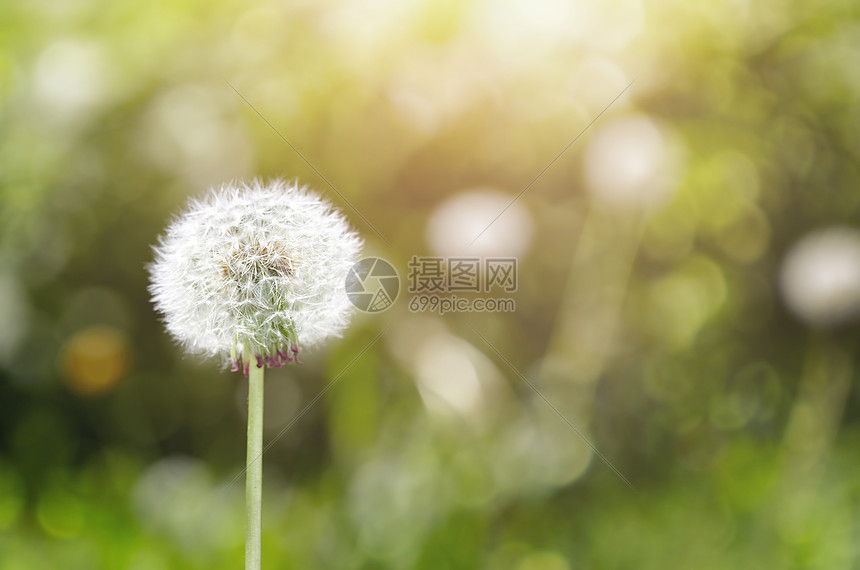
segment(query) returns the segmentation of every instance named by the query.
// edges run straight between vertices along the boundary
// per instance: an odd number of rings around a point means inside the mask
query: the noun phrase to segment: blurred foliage
[[[860,5],[849,0],[738,2],[503,0],[244,3],[230,0],[133,3],[9,1],[0,6],[0,568],[141,569],[241,567],[245,383],[212,363],[184,356],[170,341],[149,304],[145,266],[158,234],[178,207],[213,183],[249,176],[296,178],[329,194],[368,240],[368,253],[385,256],[405,275],[408,258],[432,253],[429,219],[447,199],[485,187],[510,198],[531,226],[506,232],[520,253],[516,313],[435,315],[409,313],[405,296],[386,314],[359,316],[347,336],[291,368],[267,375],[264,564],[270,568],[482,568],[524,570],[591,568],[855,568],[860,562],[857,534],[860,451],[856,312],[827,323],[795,317],[780,296],[780,270],[788,250],[809,232],[835,226],[860,228]],[[857,300],[856,279],[823,303]],[[470,213],[482,228],[499,212]],[[461,227],[447,228],[467,243],[475,236]]]

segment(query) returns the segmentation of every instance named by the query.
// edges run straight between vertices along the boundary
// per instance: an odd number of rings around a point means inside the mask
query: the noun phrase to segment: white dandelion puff
[[[246,374],[252,357],[258,366],[279,366],[298,359],[299,347],[310,347],[330,337],[339,336],[348,322],[351,306],[344,288],[347,273],[356,260],[363,243],[340,212],[309,189],[277,180],[265,184],[257,180],[250,183],[226,183],[200,200],[192,200],[184,212],[171,222],[154,249],[156,259],[149,267],[151,279],[149,290],[170,334],[191,352],[223,357],[236,372],[242,363]]]

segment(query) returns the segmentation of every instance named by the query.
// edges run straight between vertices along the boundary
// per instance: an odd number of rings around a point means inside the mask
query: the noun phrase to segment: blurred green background
[[[516,255],[520,261],[515,313],[430,314],[410,312],[407,291],[387,313],[357,316],[344,338],[306,356],[304,364],[267,374],[264,568],[569,570],[583,568],[860,568],[860,399],[855,386],[860,284],[860,135],[860,5],[850,0],[740,2],[503,0],[117,2],[5,0],[0,12],[0,569],[94,569],[241,568],[243,553],[244,378],[184,354],[169,340],[148,300],[146,270],[157,235],[188,198],[231,178],[286,177],[315,187],[343,209],[367,242],[366,252],[390,259],[405,278],[411,255]],[[269,121],[356,209],[352,209],[265,122]],[[531,185],[471,248],[468,243],[532,181]],[[299,415],[334,378],[330,391]],[[594,449],[633,484],[629,488]]]

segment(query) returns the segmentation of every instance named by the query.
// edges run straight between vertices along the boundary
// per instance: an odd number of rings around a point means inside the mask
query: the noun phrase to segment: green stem
[[[248,420],[246,470],[246,537],[245,570],[260,570],[261,566],[262,495],[262,463],[263,439],[264,383],[264,368],[258,367],[252,356],[249,372]]]

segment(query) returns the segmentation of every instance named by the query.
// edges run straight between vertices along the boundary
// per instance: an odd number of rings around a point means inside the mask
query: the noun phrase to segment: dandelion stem
[[[246,537],[245,570],[260,570],[261,566],[262,493],[263,413],[264,409],[264,368],[252,361],[249,371],[248,421],[247,440],[246,475]]]

